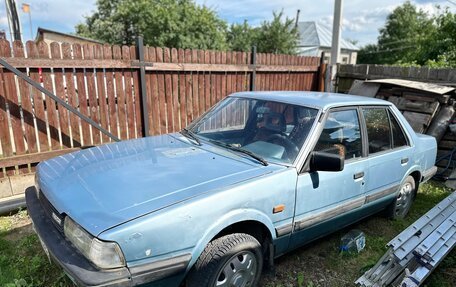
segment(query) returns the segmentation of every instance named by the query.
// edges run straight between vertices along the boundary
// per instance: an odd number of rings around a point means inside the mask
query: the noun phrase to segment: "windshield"
[[[237,151],[241,149],[262,159],[279,163],[293,163],[306,139],[318,113],[316,109],[284,103],[246,98],[228,97],[215,106],[210,112],[190,125],[188,130],[194,135],[225,148],[232,147]]]

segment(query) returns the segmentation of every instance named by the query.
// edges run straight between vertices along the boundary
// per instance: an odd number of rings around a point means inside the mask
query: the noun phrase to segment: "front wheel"
[[[396,219],[400,219],[405,217],[408,213],[412,205],[416,189],[415,179],[411,176],[408,176],[402,184],[395,200],[389,207],[387,211],[388,218]]]
[[[197,261],[187,277],[187,287],[252,287],[256,286],[260,278],[263,262],[263,258],[261,246],[257,239],[247,234],[239,233],[235,233],[218,238],[209,243]]]

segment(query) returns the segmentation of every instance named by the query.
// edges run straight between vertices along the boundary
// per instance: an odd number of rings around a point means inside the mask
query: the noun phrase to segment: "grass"
[[[448,195],[449,191],[438,183],[432,182],[420,187],[418,196],[409,215],[403,220],[387,220],[379,216],[374,216],[355,225],[326,237],[313,244],[297,250],[276,260],[276,274],[264,274],[260,282],[261,287],[285,287],[354,286],[353,282],[376,263],[386,250],[385,244]],[[42,250],[39,240],[32,230],[31,223],[26,211],[21,211],[14,215],[0,218],[0,286],[11,287],[51,286],[56,287],[73,286],[71,282],[57,266],[50,262]],[[436,287],[456,286],[456,250],[453,250],[426,281],[425,286]],[[354,228],[362,230],[366,235],[366,247],[361,253],[340,253],[338,248],[340,239],[345,233]]]

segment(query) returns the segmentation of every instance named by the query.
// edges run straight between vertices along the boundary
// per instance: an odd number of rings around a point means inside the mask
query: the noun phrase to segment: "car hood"
[[[221,189],[240,182],[269,173],[280,167],[272,165],[264,166],[247,158],[240,157],[222,149],[206,144],[198,147],[179,134],[173,134],[126,141],[104,145],[68,154],[40,163],[37,170],[41,190],[56,210],[69,216],[94,236],[110,228],[143,215],[183,201],[215,189]]]

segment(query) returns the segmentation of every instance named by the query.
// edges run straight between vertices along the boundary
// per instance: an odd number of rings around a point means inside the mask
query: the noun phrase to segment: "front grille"
[[[58,230],[63,233],[63,230],[64,218],[52,205],[48,200],[41,190],[39,192],[39,199],[44,210],[46,214],[50,219],[51,221]]]

